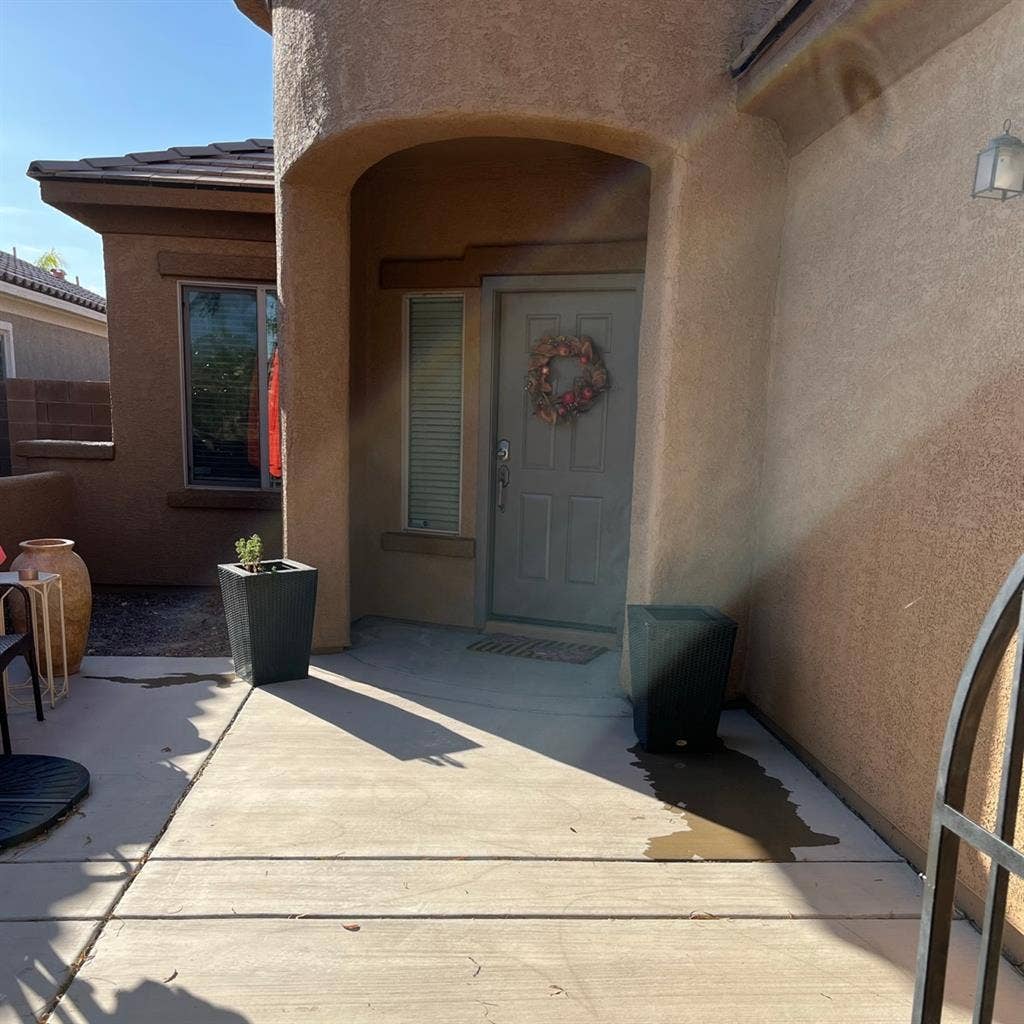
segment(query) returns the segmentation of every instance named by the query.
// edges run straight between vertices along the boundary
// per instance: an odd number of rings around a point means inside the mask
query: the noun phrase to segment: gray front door
[[[637,344],[641,297],[639,277],[624,275],[620,278],[595,277],[593,289],[566,288],[553,277],[552,290],[497,291],[495,299],[497,386],[496,432],[493,438],[494,466],[491,616],[619,630],[624,609],[629,536],[636,405]],[[546,335],[590,336],[607,365],[611,387],[589,411],[568,423],[551,426],[534,416],[524,386],[529,352],[536,341]],[[574,360],[558,359],[551,366],[556,394],[571,388],[579,367]],[[507,448],[508,458],[498,459],[497,450]]]

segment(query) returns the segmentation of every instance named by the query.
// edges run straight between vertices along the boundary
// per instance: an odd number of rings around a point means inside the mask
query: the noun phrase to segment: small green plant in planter
[[[305,677],[309,668],[318,573],[315,568],[285,558],[265,560],[262,541],[258,534],[236,541],[237,562],[218,565],[218,573],[224,604],[232,656],[237,674],[255,686]]]
[[[253,534],[250,538],[239,538],[235,543],[238,561],[248,572],[255,573],[260,571],[263,552],[263,545],[261,537],[257,534]]]

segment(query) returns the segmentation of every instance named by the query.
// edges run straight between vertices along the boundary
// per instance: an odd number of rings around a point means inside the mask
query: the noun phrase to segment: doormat
[[[598,646],[507,635],[492,635],[471,643],[466,650],[557,663],[586,664],[605,652],[607,648]]]

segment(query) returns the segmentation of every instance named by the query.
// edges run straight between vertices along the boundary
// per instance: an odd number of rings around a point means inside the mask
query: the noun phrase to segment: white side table
[[[69,679],[67,671],[67,653],[63,590],[61,574],[40,571],[37,580],[21,580],[17,572],[0,572],[0,634],[6,633],[3,598],[9,593],[11,584],[18,584],[26,588],[29,595],[34,626],[42,619],[42,640],[37,629],[33,627],[33,635],[37,668],[41,678],[41,689],[48,694],[50,707],[55,707],[57,698],[66,698],[69,694]],[[55,589],[58,596],[59,619],[63,668],[63,679],[59,686],[54,678],[51,636],[50,594]],[[8,697],[17,704],[24,706],[32,705],[31,680],[23,684],[9,684],[7,671],[3,672],[3,686]],[[36,607],[41,601],[41,617]],[[41,655],[41,651],[45,651],[45,659]]]

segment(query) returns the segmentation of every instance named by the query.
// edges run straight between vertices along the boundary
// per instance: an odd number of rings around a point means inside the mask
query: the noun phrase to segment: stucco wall
[[[642,327],[629,589],[629,602],[710,605],[723,609],[740,623],[729,683],[734,694],[739,688],[743,672],[763,426],[763,394],[783,209],[785,161],[777,133],[769,122],[732,114],[688,144],[681,155],[654,168],[647,274]]]
[[[484,135],[559,140],[641,160],[652,169],[629,592],[633,600],[690,600],[723,605],[743,620],[752,591],[758,608],[746,686],[773,718],[892,828],[903,849],[923,843],[942,728],[955,678],[987,603],[1021,542],[1016,502],[1020,331],[1018,203],[1000,209],[966,199],[973,155],[1002,121],[1020,80],[1022,11],[1017,2],[928,60],[930,42],[911,31],[891,32],[885,4],[839,3],[852,24],[828,37],[814,58],[849,84],[853,101],[878,96],[799,153],[787,170],[781,133],[769,122],[738,116],[726,69],[748,32],[764,24],[778,0],[709,4],[696,0],[637,5],[624,20],[615,2],[531,4],[527,16],[510,17],[508,7],[406,0],[380,7],[347,0],[276,0],[273,10],[281,275],[286,331],[303,322],[303,372],[319,395],[330,397],[317,372],[328,357],[331,382],[346,381],[348,305],[348,192],[361,173],[392,153],[420,143]],[[294,402],[295,434],[321,438],[313,455],[294,447],[296,477],[315,479],[325,458],[343,474],[348,431],[344,399],[334,420]],[[333,557],[333,536],[308,528],[309,485],[287,495],[287,511],[311,553],[347,576],[347,559]],[[375,490],[328,481],[333,489],[316,514],[344,533]],[[353,395],[353,436],[375,421],[367,411],[387,395],[388,359],[354,368],[372,388]],[[915,71],[861,81],[859,62],[848,60],[847,33],[866,33],[872,58]],[[344,644],[349,610],[341,597],[317,635]],[[537,65],[562,40],[572,40],[572,57]],[[373,325],[355,308],[352,349]],[[395,463],[393,449],[354,474]],[[297,400],[303,384],[297,372],[286,386]]]
[[[417,144],[477,136],[540,139],[582,145],[645,163],[652,168],[661,204],[651,223],[660,239],[656,266],[648,261],[639,382],[642,412],[634,486],[634,535],[653,542],[630,573],[629,594],[641,600],[677,592],[692,600],[728,598],[742,619],[743,594],[749,580],[756,442],[772,281],[761,258],[777,251],[778,204],[771,195],[781,167],[782,144],[772,126],[736,116],[728,63],[775,6],[774,0],[736,0],[712,6],[696,0],[644,3],[622,18],[620,5],[603,0],[586,11],[566,0],[537,4],[515,17],[501,6],[402,0],[383,9],[352,2],[285,0],[273,4],[276,157],[279,177],[279,259],[286,334],[300,319],[287,309],[327,313],[290,340],[293,370],[300,347],[314,369],[342,342],[350,312],[347,293],[335,284],[348,268],[339,258],[329,267],[322,254],[335,249],[336,239],[316,221],[316,209],[343,210],[353,183],[378,161]],[[293,408],[293,431],[319,432],[321,447],[335,459],[349,433],[339,417],[326,426],[316,413]],[[335,646],[347,642],[348,606],[318,617],[316,641]],[[323,534],[304,536],[295,551],[341,571],[334,544]],[[286,469],[285,537],[297,537],[310,494],[289,487]],[[364,496],[354,487],[341,493],[329,519],[342,532]],[[321,470],[296,447],[292,481],[317,478]],[[724,374],[725,400],[716,405],[714,395]],[[571,56],[556,56],[559,40],[571,46]],[[673,444],[672,459],[659,458],[665,442]],[[686,571],[672,569],[681,549]],[[714,362],[719,346],[726,354],[725,366]],[[289,218],[305,230],[289,231]],[[659,528],[668,509],[669,530]]]
[[[1024,297],[1020,263],[1024,233],[1021,200],[1000,205],[968,198],[974,156],[1014,109],[1024,71],[1024,5],[1018,1],[939,53],[792,159],[770,373],[753,638],[746,685],[752,698],[819,761],[890,822],[903,850],[925,847],[939,749],[954,685],[987,606],[1024,544],[1024,485],[1021,472],[1024,401]],[[989,732],[981,744],[974,806],[991,808],[998,745]],[[983,887],[978,858],[968,857],[961,876],[977,891]],[[1018,928],[1024,923],[1024,901],[1018,888],[1011,913]]]
[[[16,373],[18,377],[57,380],[107,380],[109,376],[108,342],[105,336],[34,318],[6,309],[0,295],[0,320],[11,323],[13,331]]]
[[[372,613],[456,624],[473,623],[475,559],[381,549],[381,533],[402,530],[402,387],[403,299],[409,290],[451,290],[449,268],[439,260],[461,257],[468,246],[515,246],[530,243],[562,243],[559,268],[564,274],[587,270],[593,247],[574,249],[573,244],[645,239],[647,224],[649,174],[644,166],[589,149],[533,140],[473,139],[423,146],[397,154],[367,172],[352,193],[353,305],[351,423],[352,608],[355,616]],[[454,290],[465,296],[462,535],[475,538],[481,310],[478,274],[476,281]],[[423,260],[416,289],[381,287],[381,260]],[[529,273],[528,255],[520,251],[482,256],[480,262],[490,274]],[[611,263],[606,270],[635,270]]]
[[[233,558],[233,539],[256,532],[263,534],[269,554],[281,550],[280,512],[275,510],[170,507],[167,498],[185,487],[182,421],[182,385],[177,278],[159,273],[158,253],[194,254],[199,259],[215,256],[274,256],[272,243],[232,240],[108,233],[104,235],[109,314],[111,406],[115,458],[109,462],[32,458],[32,469],[64,469],[75,478],[76,516],[72,534],[96,582],[165,584],[214,583],[217,563]]]
[[[20,553],[19,543],[24,540],[42,537],[73,537],[74,525],[74,488],[72,478],[66,473],[48,472],[0,478],[0,544],[7,556],[6,563],[0,563],[4,570],[8,569],[11,561]]]
[[[731,91],[725,69],[741,48],[743,37],[765,23],[777,0],[653,0],[632,6],[626,18],[619,0],[591,0],[584,8],[571,0],[553,0],[511,8],[505,4],[482,5],[471,0],[396,0],[383,6],[350,0],[277,0],[272,4],[275,72],[275,141],[278,172],[287,180],[345,189],[366,169],[396,150],[422,142],[462,136],[542,137],[586,145],[646,161],[671,152],[684,140],[703,132],[712,105]]]

